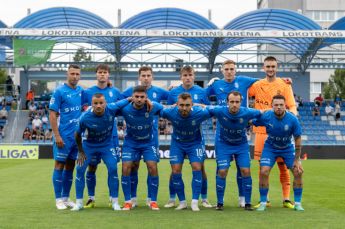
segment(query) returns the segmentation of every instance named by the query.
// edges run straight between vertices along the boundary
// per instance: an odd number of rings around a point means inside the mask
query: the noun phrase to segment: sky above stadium
[[[121,8],[122,16],[122,22],[131,17],[141,12],[155,8],[170,7],[174,7],[192,11],[199,14],[204,17],[208,18],[208,10],[210,9],[212,13],[212,22],[221,28],[233,19],[242,14],[256,9],[257,0],[172,0],[128,0],[122,1],[100,0],[17,0],[9,0],[11,1],[2,2],[2,6],[0,8],[0,20],[8,26],[12,26],[27,15],[27,9],[31,8],[31,13],[33,13],[43,9],[54,7],[62,7],[64,6],[80,8],[96,14],[108,21],[111,25],[118,26],[117,12]],[[110,4],[109,2],[114,2]]]

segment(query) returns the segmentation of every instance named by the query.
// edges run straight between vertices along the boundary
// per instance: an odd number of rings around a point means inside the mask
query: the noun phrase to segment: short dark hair
[[[232,60],[226,60],[222,63],[222,67],[224,67],[224,65],[228,64],[232,64],[236,65],[236,62]]]
[[[186,65],[188,66],[183,66],[180,71],[180,74],[181,76],[182,72],[193,72],[194,74],[195,71],[193,67],[191,66],[190,66]]]
[[[138,71],[139,76],[140,75],[142,71],[151,71],[152,74],[153,72],[153,71],[151,67],[149,66],[141,66]]]
[[[100,64],[99,65],[98,64],[96,68],[96,72],[99,70],[104,70],[108,72],[109,74],[110,72],[110,67],[106,64]]]
[[[178,95],[178,99],[183,99],[184,100],[188,99],[192,99],[192,98],[191,94],[184,92]]]
[[[139,86],[135,86],[133,89],[133,94],[137,92],[142,92],[146,93],[146,87],[141,85],[137,85]]]
[[[264,59],[264,63],[266,61],[276,61],[277,63],[277,59],[273,56],[268,56]]]
[[[227,97],[227,101],[229,101],[229,97],[232,93],[234,96],[240,96],[242,102],[242,94],[238,91],[232,91],[228,93]]]
[[[104,94],[100,93],[96,93],[91,97],[94,98],[98,98],[105,97]]]
[[[273,95],[272,102],[273,104],[273,100],[277,99],[281,99],[285,101],[286,101],[285,97],[282,95],[278,94],[274,96]]]
[[[75,64],[70,64],[68,68],[69,69],[73,68],[74,69],[81,69],[79,65]]]

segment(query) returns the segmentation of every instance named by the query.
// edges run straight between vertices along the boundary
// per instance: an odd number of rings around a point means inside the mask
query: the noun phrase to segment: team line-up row
[[[263,61],[266,78],[259,80],[243,76],[236,76],[235,62],[229,60],[224,62],[222,68],[223,80],[211,80],[206,90],[194,84],[195,72],[190,66],[182,67],[180,74],[182,84],[168,92],[152,85],[153,73],[151,67],[140,67],[139,72],[140,86],[129,88],[121,94],[118,89],[111,86],[108,81],[110,70],[107,65],[99,65],[96,69],[97,85],[84,90],[78,84],[80,77],[80,68],[76,65],[70,65],[67,74],[67,83],[57,88],[50,102],[50,120],[54,135],[53,149],[55,162],[53,181],[57,209],[64,209],[71,207],[73,211],[95,206],[96,169],[102,158],[108,169],[108,182],[110,201],[114,210],[130,210],[137,205],[136,195],[138,180],[139,161],[143,157],[148,169],[147,186],[148,190],[147,203],[151,210],[159,210],[157,199],[159,180],[157,165],[159,161],[158,148],[158,115],[171,121],[173,128],[170,149],[170,162],[172,170],[169,183],[170,198],[165,207],[174,207],[176,203],[175,196],[179,197],[179,205],[174,209],[179,210],[187,208],[182,177],[182,166],[185,156],[189,158],[192,169],[192,195],[191,210],[199,211],[198,203],[200,195],[203,207],[212,207],[207,199],[207,177],[204,166],[205,148],[200,126],[203,121],[213,116],[217,118],[217,127],[215,139],[217,170],[216,182],[217,198],[216,210],[223,210],[226,179],[231,160],[235,159],[237,168],[237,180],[239,191],[239,204],[246,210],[254,210],[251,201],[252,185],[249,149],[246,134],[248,123],[254,123],[255,141],[255,159],[260,160],[260,174],[259,178],[260,202],[256,207],[258,211],[264,211],[270,203],[267,199],[269,173],[277,159],[283,191],[283,206],[297,210],[304,210],[301,204],[303,169],[299,160],[301,149],[301,128],[296,116],[296,108],[290,83],[284,81],[276,76],[277,62],[274,57],[268,57]],[[126,134],[122,150],[122,171],[121,182],[125,203],[121,209],[118,200],[119,182],[117,168],[119,149],[115,116],[122,115],[126,123]],[[77,160],[75,185],[76,189],[76,204],[68,199],[73,179],[73,171]],[[295,205],[290,200],[290,178],[288,168],[292,171],[294,178],[294,189]],[[247,94],[255,98],[254,109],[246,108]],[[87,167],[86,180],[89,198],[83,207],[83,193],[85,185],[85,174]],[[208,106],[208,95],[216,95],[218,106]],[[162,99],[175,106],[165,108],[159,103]],[[81,105],[88,105],[91,107],[81,114]],[[291,144],[294,136],[295,145]],[[57,120],[60,116],[59,126]],[[129,99],[120,100],[125,97]]]

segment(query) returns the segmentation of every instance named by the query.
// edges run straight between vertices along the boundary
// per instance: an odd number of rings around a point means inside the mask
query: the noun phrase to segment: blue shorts
[[[176,141],[172,139],[171,141],[170,152],[170,164],[183,164],[185,156],[187,155],[189,159],[190,163],[197,162],[202,163],[205,159],[205,145],[200,142],[181,143]]]
[[[106,165],[108,169],[110,168],[117,169],[117,161],[115,149],[113,145],[108,143],[105,143],[96,145],[92,145],[85,143],[83,143],[83,148],[86,155],[86,160],[82,166],[77,166],[77,169],[81,169],[85,171],[87,167],[92,161],[96,156],[101,158]]]
[[[223,141],[216,141],[215,146],[216,157],[217,167],[219,169],[228,169],[230,166],[232,160],[235,159],[237,163],[240,168],[250,168],[250,157],[249,146],[247,143],[239,145],[231,145]]]
[[[144,162],[151,161],[159,162],[159,157],[160,159],[159,153],[154,142],[144,143],[137,142],[135,143],[131,141],[127,141],[125,140],[123,145],[122,152],[122,162],[139,161],[140,161],[143,156]]]
[[[117,136],[113,136],[112,141],[113,146],[115,150],[117,159],[117,162],[120,162],[121,150],[121,148],[119,146],[118,136],[116,135]],[[100,162],[101,164],[101,154],[99,153],[95,153],[94,155],[93,153],[90,163],[90,165],[97,166]]]
[[[272,168],[273,167],[275,163],[277,158],[280,157],[283,159],[285,164],[286,164],[287,168],[291,169],[293,166],[294,161],[295,157],[295,152],[293,147],[289,148],[285,150],[279,150],[273,149],[265,144],[260,161],[260,166],[268,166]]]
[[[66,162],[67,159],[76,160],[77,158],[78,152],[78,148],[74,138],[70,138],[62,137],[64,144],[65,145],[61,148],[59,148],[56,144],[55,139],[53,145],[53,150],[54,160],[61,162]]]

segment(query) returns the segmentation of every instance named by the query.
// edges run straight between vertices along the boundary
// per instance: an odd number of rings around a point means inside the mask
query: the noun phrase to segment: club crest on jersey
[[[192,120],[192,125],[195,126],[196,125],[196,121],[194,120]]]
[[[112,97],[113,97],[113,95],[112,91],[109,91],[109,96]]]
[[[234,85],[235,88],[239,88],[239,85],[236,81]]]
[[[147,118],[149,117],[149,113],[147,111],[145,114],[146,119]]]
[[[152,93],[153,98],[157,98],[157,95],[154,91],[153,94]]]
[[[287,131],[289,130],[289,126],[287,124],[284,126],[284,130]]]
[[[113,117],[111,115],[109,118],[110,123],[113,119]]]
[[[239,121],[239,123],[243,123],[244,122],[243,118],[240,118]]]
[[[193,98],[194,96],[194,100],[198,100],[198,95],[196,94],[194,94]]]

